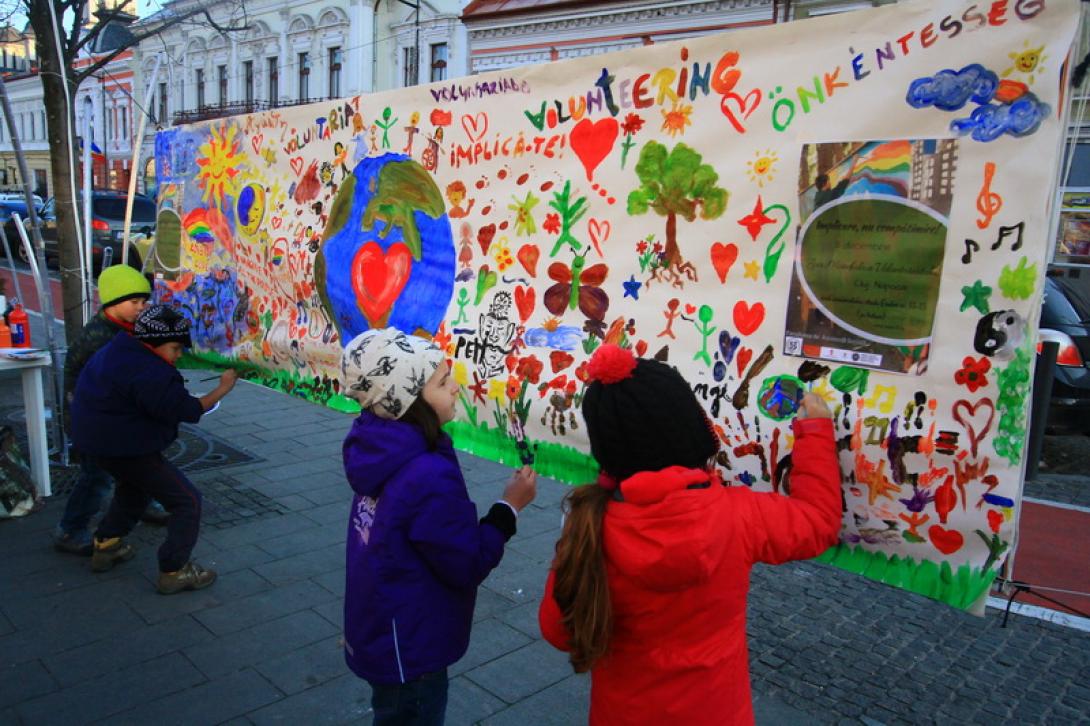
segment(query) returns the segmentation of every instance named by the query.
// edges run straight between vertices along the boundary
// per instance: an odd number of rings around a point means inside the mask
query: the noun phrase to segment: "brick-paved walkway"
[[[0,522],[0,723],[369,723],[367,686],[345,670],[339,642],[348,489],[340,470],[339,447],[350,420],[344,415],[244,383],[201,426],[263,460],[193,474],[199,485],[248,488],[284,513],[263,512],[257,521],[204,529],[196,556],[222,574],[209,590],[161,598],[152,588],[160,531],[137,529],[138,557],[105,575],[92,576],[85,560],[52,552],[47,535],[59,516],[59,501],[29,518]],[[754,570],[749,615],[752,676],[759,723],[1090,723],[1090,633],[1014,615],[1005,630],[995,609],[981,619],[819,564],[804,563]],[[540,640],[535,613],[560,523],[558,503],[567,488],[544,480],[501,564],[481,589],[470,651],[452,670],[448,724],[576,724],[585,722],[589,682],[572,674],[563,657]],[[510,473],[501,466],[465,455],[464,468],[474,501],[491,503]],[[0,377],[0,405],[19,395],[17,377]]]

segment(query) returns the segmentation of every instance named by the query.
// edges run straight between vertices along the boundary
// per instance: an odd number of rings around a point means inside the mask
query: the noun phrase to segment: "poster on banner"
[[[1035,339],[1064,113],[1066,66],[1079,14],[1075,1],[943,2],[896,5],[637,48],[633,50],[171,128],[156,137],[162,245],[179,250],[179,266],[157,283],[156,295],[190,317],[199,363],[235,366],[252,380],[347,411],[357,410],[339,387],[341,345],[368,328],[390,326],[433,338],[447,354],[460,389],[457,420],[448,427],[457,447],[516,466],[523,434],[542,473],[578,485],[596,476],[580,413],[588,357],[602,343],[615,343],[677,366],[706,407],[723,446],[715,462],[728,484],[783,493],[791,465],[791,421],[806,390],[824,397],[833,411],[844,482],[842,542],[822,559],[965,609],[979,608],[998,567],[1014,546]]]

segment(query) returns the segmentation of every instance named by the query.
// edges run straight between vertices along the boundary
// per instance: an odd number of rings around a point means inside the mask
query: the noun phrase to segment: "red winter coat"
[[[636,474],[620,484],[624,501],[609,501],[603,523],[604,548],[613,612],[613,632],[607,654],[592,669],[590,724],[671,724],[689,726],[753,723],[745,621],[750,566],[757,562],[773,564],[814,557],[836,543],[841,521],[840,475],[830,419],[804,419],[794,422],[795,441],[790,480],[790,497],[739,487],[686,488],[710,480],[707,472],[679,467]],[[555,572],[550,572],[538,617],[543,635],[555,647],[567,651],[569,639],[553,594]]]

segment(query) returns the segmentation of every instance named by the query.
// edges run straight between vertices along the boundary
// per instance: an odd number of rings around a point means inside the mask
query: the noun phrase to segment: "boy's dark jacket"
[[[355,494],[350,515],[346,545],[347,573],[344,613],[346,662],[357,675],[372,682],[388,685],[407,682],[451,665],[467,651],[477,588],[501,559],[506,539],[514,532],[514,514],[507,527],[497,520],[507,507],[499,503],[479,522],[449,438],[443,434],[435,451],[428,451],[422,431],[408,422],[382,419],[365,410],[356,420],[342,447],[346,476]]]
[[[204,412],[200,400],[188,393],[178,370],[130,334],[121,332],[91,357],[79,375],[72,404],[71,425],[73,444],[77,451],[91,456],[112,457],[133,457],[161,452],[177,438],[179,421],[196,423]]]
[[[65,360],[64,373],[64,390],[67,397],[74,394],[79,375],[84,366],[95,353],[112,340],[118,332],[122,332],[124,328],[106,316],[100,309],[93,318],[84,326],[74,342],[68,348]]]

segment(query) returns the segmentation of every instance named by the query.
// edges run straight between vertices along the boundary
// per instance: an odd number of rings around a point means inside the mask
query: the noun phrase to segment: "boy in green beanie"
[[[84,327],[67,352],[64,371],[66,422],[69,418],[67,414],[80,372],[92,355],[105,345],[120,331],[131,332],[134,323],[140,313],[146,306],[151,294],[151,285],[139,271],[127,265],[114,265],[103,270],[98,281],[99,298],[102,304],[101,309]],[[112,481],[108,473],[84,457],[80,457],[80,475],[69,496],[61,521],[53,534],[54,548],[62,552],[90,556],[93,550],[89,526],[91,519],[98,513],[103,499],[111,489]],[[169,516],[158,503],[153,501],[144,514],[144,520],[162,525]]]

